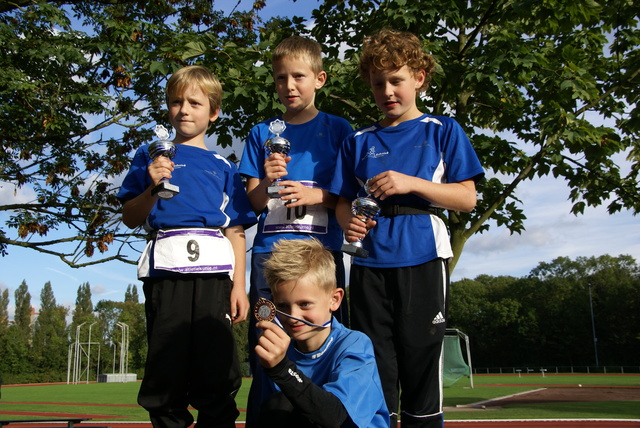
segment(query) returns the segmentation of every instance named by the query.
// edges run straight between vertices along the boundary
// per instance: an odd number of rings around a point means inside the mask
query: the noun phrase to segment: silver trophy
[[[158,140],[149,145],[148,149],[150,157],[154,160],[160,156],[164,156],[171,159],[175,156],[176,150],[175,144],[169,139],[169,134],[166,128],[161,125],[156,125],[155,130]],[[171,184],[167,178],[163,178],[160,183],[152,190],[152,195],[156,195],[163,200],[167,200],[179,193],[179,188],[177,185]]]
[[[269,126],[269,131],[276,136],[265,142],[265,148],[268,154],[277,153],[281,154],[285,157],[289,154],[291,146],[289,141],[280,135],[286,128],[285,122],[276,118]],[[267,194],[272,198],[279,198],[282,196],[277,193],[282,189],[286,187],[278,184],[282,180],[278,177],[267,189]]]
[[[365,223],[379,214],[380,208],[376,201],[369,197],[357,197],[352,203],[352,213],[357,216],[362,216],[363,218],[358,217]],[[341,245],[341,251],[354,257],[367,258],[368,256],[368,251],[363,248],[362,239],[359,239],[358,241]]]

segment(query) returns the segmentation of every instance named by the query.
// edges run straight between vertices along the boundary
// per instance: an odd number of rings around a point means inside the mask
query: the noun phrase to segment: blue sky
[[[471,238],[467,243],[452,279],[473,278],[479,274],[525,276],[541,262],[551,262],[555,257],[565,256],[570,258],[627,254],[640,261],[640,230],[638,218],[626,211],[613,215],[608,214],[605,207],[587,208],[585,214],[577,217],[570,213],[571,204],[568,200],[568,190],[564,182],[548,177],[525,183],[518,188],[516,194],[522,201],[527,219],[525,224],[526,230],[520,235],[510,235],[506,229],[492,226],[489,231]],[[38,308],[41,289],[47,281],[51,282],[57,302],[71,308],[74,304],[78,287],[85,282],[90,283],[94,304],[101,300],[123,300],[126,287],[130,284],[137,284],[142,295],[141,284],[136,278],[136,267],[119,262],[111,262],[79,269],[70,268],[56,257],[38,253],[32,250],[10,247],[8,256],[0,259],[0,291],[8,288],[10,295],[10,313],[13,314],[14,292],[24,279],[27,283],[34,307]],[[298,16],[309,16],[309,11],[319,3],[313,1],[269,0],[260,15],[265,20],[274,15]],[[12,202],[16,197],[11,186],[4,186],[0,184],[0,205]],[[241,143],[232,149],[240,157],[242,150]],[[248,7],[253,0],[243,0],[239,8]],[[253,228],[248,231],[249,245],[255,232]],[[210,148],[215,148],[215,141],[208,141]],[[235,4],[236,0],[219,4]],[[7,217],[0,215],[0,222]]]

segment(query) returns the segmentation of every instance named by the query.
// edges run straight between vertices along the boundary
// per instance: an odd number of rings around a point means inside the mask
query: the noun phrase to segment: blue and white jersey
[[[424,114],[419,118],[403,122],[393,127],[382,127],[376,124],[361,129],[348,137],[343,143],[336,168],[336,173],[329,189],[332,193],[351,200],[363,195],[362,188],[367,179],[385,171],[391,170],[437,183],[454,183],[470,179],[479,180],[484,172],[468,138],[458,123],[452,118]],[[373,267],[402,267],[418,265],[440,257],[446,259],[453,256],[445,223],[436,215],[401,215],[393,217],[379,216],[376,224],[363,241],[364,248],[369,251],[369,258],[354,258],[353,263]],[[413,195],[395,195],[377,203],[381,205],[393,204],[425,207],[431,207],[428,201]]]
[[[296,125],[287,123],[285,131],[280,135],[290,141],[291,147],[290,156],[291,160],[287,165],[288,174],[281,179],[298,181],[310,187],[328,189],[334,175],[336,162],[340,145],[343,139],[353,131],[351,125],[343,118],[320,112],[315,118],[303,124]],[[343,241],[343,235],[335,217],[335,211],[320,206],[289,208],[283,206],[279,200],[272,200],[260,217],[256,236],[253,245],[253,253],[267,253],[272,251],[273,244],[281,239],[298,239],[313,236],[322,242],[325,247],[338,252]],[[278,117],[267,120],[253,127],[247,139],[243,155],[239,167],[240,174],[250,177],[261,179],[265,178],[264,161],[268,156],[264,146],[265,142],[276,135],[269,131],[269,125]],[[289,219],[301,219],[305,218],[294,225]]]
[[[168,200],[159,199],[148,216],[146,228],[150,230],[180,227],[217,227],[224,228],[237,225],[253,225],[256,220],[241,179],[234,164],[215,152],[191,146],[177,144],[174,160],[175,167],[170,183],[179,186],[180,193]],[[152,160],[146,145],[139,148],[135,154],[129,171],[124,180],[117,196],[123,203],[143,193],[152,184],[147,169]]]
[[[297,368],[315,384],[332,393],[340,400],[351,418],[341,425],[345,427],[389,428],[389,415],[381,386],[372,343],[364,333],[347,329],[334,318],[331,325],[331,333],[321,348],[311,353],[303,353],[297,350],[292,342],[287,352],[287,358],[295,364]],[[262,383],[262,393],[254,405],[258,408],[263,401],[280,388],[262,372],[265,378]]]

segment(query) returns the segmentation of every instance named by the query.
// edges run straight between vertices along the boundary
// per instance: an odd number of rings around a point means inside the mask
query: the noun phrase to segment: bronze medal
[[[254,314],[255,318],[259,321],[271,321],[275,318],[276,314],[276,309],[274,304],[270,301],[264,298],[260,298],[254,307]]]

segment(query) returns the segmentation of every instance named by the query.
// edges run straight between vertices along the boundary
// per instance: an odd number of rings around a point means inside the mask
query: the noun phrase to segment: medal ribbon
[[[300,318],[295,317],[291,315],[285,313],[277,309],[276,308],[276,313],[283,316],[303,323],[311,327],[324,328],[328,327],[331,323],[331,319],[322,325],[315,324]],[[279,321],[277,316],[276,316],[275,320],[278,320],[278,324],[282,327],[282,326]]]
[[[280,315],[301,322],[306,325],[313,327],[320,328],[324,328],[328,327],[331,323],[331,319],[322,325],[315,324],[303,319],[295,317],[282,311],[277,309],[273,303],[267,299],[260,297],[254,308],[254,314],[258,320],[272,320],[278,325],[284,329],[282,324],[278,317]],[[260,314],[260,309],[265,306],[270,310],[270,316],[266,317]]]

